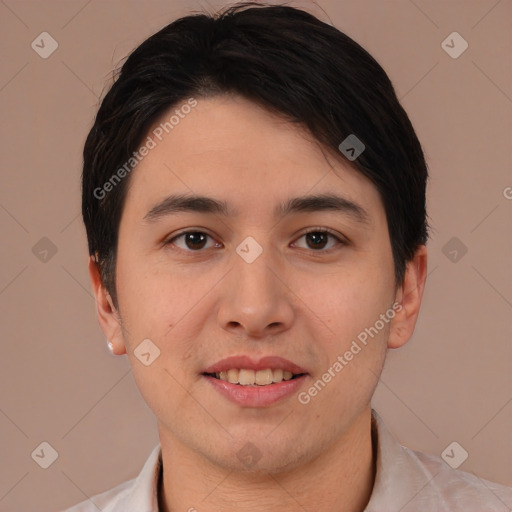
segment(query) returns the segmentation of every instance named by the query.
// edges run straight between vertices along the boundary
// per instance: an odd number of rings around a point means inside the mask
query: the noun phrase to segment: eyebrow
[[[292,198],[285,202],[278,205],[274,212],[275,217],[283,217],[292,213],[307,212],[332,211],[349,216],[361,224],[370,224],[370,217],[367,211],[360,205],[344,197],[330,193],[310,195]],[[192,212],[214,214],[230,217],[234,217],[239,213],[236,209],[229,206],[226,202],[209,197],[197,195],[174,194],[167,197],[151,208],[144,217],[145,221],[149,223],[155,222],[166,216],[181,212]]]

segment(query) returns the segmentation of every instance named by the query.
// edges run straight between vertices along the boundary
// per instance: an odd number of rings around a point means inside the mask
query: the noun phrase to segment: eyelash
[[[314,233],[324,233],[329,235],[337,241],[339,245],[343,246],[348,245],[347,241],[339,237],[336,233],[329,229],[325,228],[315,227],[301,234],[297,240],[309,234]],[[192,233],[197,234],[203,234],[213,239],[213,237],[207,233],[199,230],[194,229],[181,232],[171,238],[167,239],[164,243],[165,246],[173,246],[176,240],[183,237],[188,234]],[[193,250],[189,249],[182,249],[177,247],[173,247],[173,251],[174,250],[185,252],[196,253],[204,252],[204,249]],[[330,253],[338,247],[334,247],[326,250],[320,249],[317,250],[313,249],[309,249],[314,253]]]

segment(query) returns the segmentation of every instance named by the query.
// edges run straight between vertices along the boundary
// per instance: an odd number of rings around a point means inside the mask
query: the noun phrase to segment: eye
[[[191,252],[197,252],[204,248],[205,248],[205,243],[208,238],[213,240],[211,236],[206,233],[199,231],[194,231],[190,230],[177,235],[171,238],[165,242],[165,245],[174,245],[183,250]],[[179,245],[174,242],[181,239],[186,247],[184,247]]]
[[[213,239],[211,236],[204,232],[200,231],[189,230],[178,234],[167,240],[164,245],[176,246],[178,249],[190,252],[199,252],[206,247],[208,238]],[[329,252],[333,247],[324,250],[329,238],[334,239],[340,245],[346,245],[347,242],[326,228],[313,228],[300,236],[299,239],[305,237],[307,245],[306,249],[312,249],[317,252]],[[175,242],[181,240],[181,245]],[[216,246],[219,247],[222,245],[217,243]]]
[[[324,251],[320,251],[325,248],[329,238],[334,239],[339,243],[337,244],[346,245],[347,242],[328,229],[324,228],[313,228],[302,235],[298,239],[305,237],[307,243],[310,246],[305,248],[312,248],[318,252],[326,252],[331,251],[332,247]]]

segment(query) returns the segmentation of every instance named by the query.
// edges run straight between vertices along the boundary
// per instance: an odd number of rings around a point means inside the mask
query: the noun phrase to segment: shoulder
[[[413,450],[403,447],[404,451],[409,455],[431,480],[431,486],[435,493],[442,497],[451,508],[450,510],[485,510],[489,512],[507,512],[512,509],[512,488],[481,478],[475,474],[452,468],[442,459],[438,456]]]
[[[372,441],[376,448],[376,473],[374,487],[366,512],[377,512],[399,510],[403,512],[462,512],[512,512],[512,488],[480,478],[472,473],[453,468],[439,456],[412,450],[399,444],[388,429],[378,414],[372,410]]]
[[[157,505],[156,507],[158,483],[162,469],[161,447],[159,443],[153,450],[146,461],[140,473],[136,478],[126,481],[107,491],[96,495],[62,512],[98,512],[99,509],[103,512],[127,512],[152,511],[157,510]]]

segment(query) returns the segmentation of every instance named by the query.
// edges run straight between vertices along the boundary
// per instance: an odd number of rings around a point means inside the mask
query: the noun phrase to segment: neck
[[[243,510],[248,512],[277,509],[283,512],[297,512],[307,510],[321,510],[325,512],[363,512],[370,498],[375,478],[375,465],[376,447],[372,444],[371,423],[371,410],[370,405],[335,443],[324,448],[318,456],[305,464],[285,472],[241,473],[217,466],[182,444],[160,425],[160,436],[164,469],[159,492],[159,512],[191,511],[206,512],[227,512]]]

